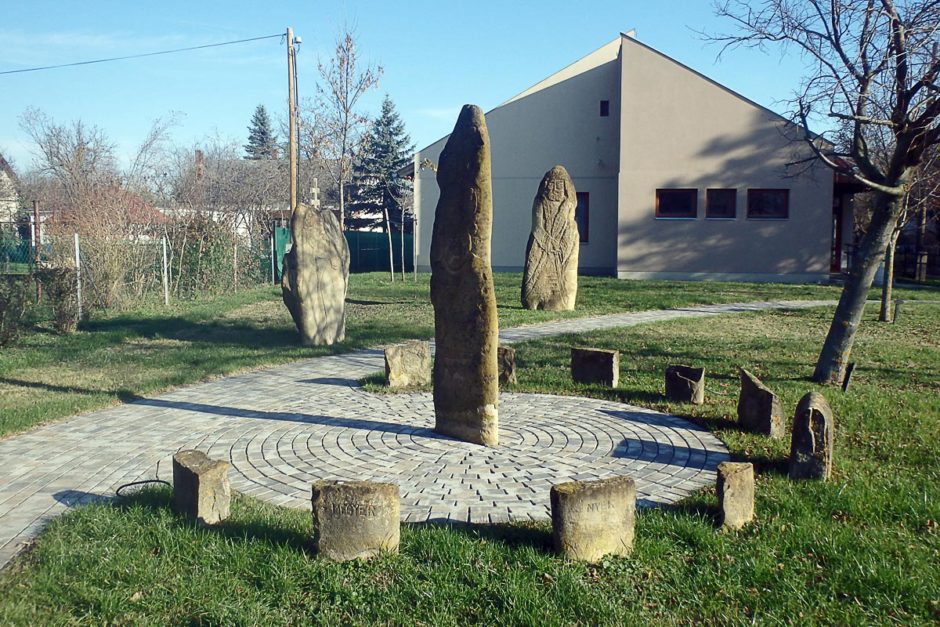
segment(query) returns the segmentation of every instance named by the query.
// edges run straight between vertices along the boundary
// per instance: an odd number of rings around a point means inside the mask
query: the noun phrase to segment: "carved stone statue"
[[[351,255],[337,219],[330,210],[321,211],[299,203],[291,219],[292,249],[284,256],[284,270],[282,278],[282,297],[301,335],[303,345],[329,345],[343,340],[345,335],[345,304]]]
[[[436,178],[440,189],[440,197],[436,209],[431,246],[431,298],[434,309],[436,351],[433,373],[433,392],[435,412],[435,431],[464,441],[491,446],[498,445],[498,324],[491,264],[492,199],[490,145],[484,115],[478,107],[466,104],[462,109],[455,127],[441,154]]]
[[[577,202],[575,186],[564,167],[556,164],[543,178],[533,203],[532,216],[532,230],[528,241],[521,296],[523,306],[527,309],[542,309],[554,311],[574,310],[577,296],[577,275],[580,239],[575,216]]]

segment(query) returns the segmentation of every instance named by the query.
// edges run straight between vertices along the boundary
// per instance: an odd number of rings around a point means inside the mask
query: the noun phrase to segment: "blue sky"
[[[709,0],[592,0],[588,2],[518,0],[459,2],[417,0],[332,2],[209,0],[182,2],[32,0],[6,3],[0,30],[0,71],[155,51],[281,33],[290,25],[303,40],[298,59],[300,98],[314,95],[317,59],[328,56],[344,23],[354,27],[363,57],[385,68],[380,87],[363,101],[363,112],[375,113],[385,92],[394,100],[415,143],[421,148],[449,132],[463,103],[475,103],[488,110],[631,28],[637,30],[637,38],[759,103],[781,112],[802,74],[801,59],[743,49],[727,53],[717,62],[718,47],[704,43],[694,30],[726,30],[728,25],[713,18]],[[22,171],[30,166],[33,148],[18,119],[26,107],[38,107],[58,121],[79,119],[102,128],[126,156],[144,137],[153,119],[176,112],[180,118],[172,136],[187,146],[212,133],[244,143],[249,118],[258,103],[280,116],[286,108],[286,52],[279,38],[186,53],[73,68],[0,76],[0,150]]]

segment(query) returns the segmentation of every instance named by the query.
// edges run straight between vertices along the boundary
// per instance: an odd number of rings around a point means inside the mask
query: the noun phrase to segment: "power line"
[[[94,64],[162,55],[209,48],[236,44],[281,37],[286,36],[282,33],[274,35],[262,36],[224,42],[146,53],[78,62],[13,70],[0,71],[0,75],[31,72],[54,69]]]

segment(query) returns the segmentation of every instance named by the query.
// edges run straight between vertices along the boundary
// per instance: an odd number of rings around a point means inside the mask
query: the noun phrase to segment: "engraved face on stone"
[[[563,201],[565,197],[565,181],[560,177],[556,177],[548,180],[546,187],[547,196],[550,201],[559,203]]]

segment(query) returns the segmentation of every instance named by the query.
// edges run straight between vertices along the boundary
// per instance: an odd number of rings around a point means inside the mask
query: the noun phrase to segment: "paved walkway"
[[[166,394],[67,419],[0,442],[0,568],[7,563],[49,518],[70,507],[112,495],[120,484],[146,478],[171,479],[170,457],[181,448],[196,448],[233,462],[232,480],[234,489],[279,505],[309,507],[309,483],[320,478],[382,480],[400,483],[404,521],[442,520],[489,522],[547,518],[549,486],[560,481],[626,474],[635,477],[641,506],[673,502],[714,481],[716,464],[728,458],[725,446],[707,431],[682,419],[623,404],[589,399],[505,392],[500,399],[500,448],[490,449],[456,441],[433,433],[433,405],[429,394],[372,395],[361,390],[355,381],[384,367],[380,350],[367,350],[335,356],[316,358],[182,388]],[[575,319],[504,330],[499,337],[507,343],[548,336],[673,319],[782,308],[800,308],[834,304],[828,301],[782,301],[686,308]]]

